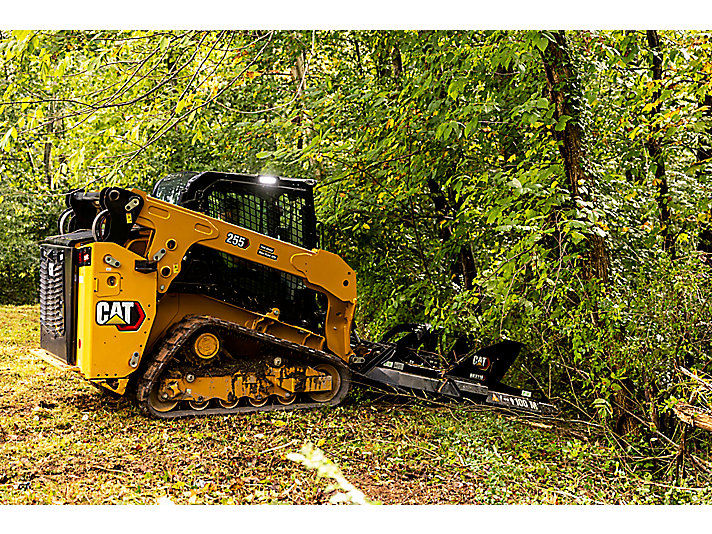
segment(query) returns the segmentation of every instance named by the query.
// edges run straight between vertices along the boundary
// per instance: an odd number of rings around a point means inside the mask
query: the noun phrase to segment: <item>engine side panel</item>
[[[146,348],[156,314],[156,272],[136,272],[135,263],[144,259],[121,246],[107,242],[96,242],[81,250],[89,250],[91,259],[89,265],[80,265],[78,269],[77,365],[85,379],[110,379],[127,377],[137,368]]]

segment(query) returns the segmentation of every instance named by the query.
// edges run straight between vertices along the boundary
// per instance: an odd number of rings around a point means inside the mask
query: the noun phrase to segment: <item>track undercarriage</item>
[[[194,316],[184,319],[174,327],[149,363],[138,383],[137,398],[139,405],[144,412],[157,418],[176,418],[180,417],[319,407],[338,404],[347,393],[350,385],[350,372],[343,362],[330,354],[287,341],[229,322],[206,316]]]

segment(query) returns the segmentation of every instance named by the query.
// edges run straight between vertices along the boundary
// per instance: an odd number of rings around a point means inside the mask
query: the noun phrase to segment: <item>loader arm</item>
[[[145,255],[149,262],[155,262],[158,277],[157,290],[159,294],[164,294],[181,271],[183,258],[191,246],[198,244],[299,277],[304,280],[306,286],[326,295],[328,303],[325,325],[325,336],[328,349],[347,363],[353,352],[350,346],[350,333],[356,301],[356,277],[354,272],[338,255],[322,250],[309,250],[208,216],[185,208],[156,199],[137,189],[131,189],[131,193],[142,198],[143,205],[135,220],[137,224],[152,230]]]

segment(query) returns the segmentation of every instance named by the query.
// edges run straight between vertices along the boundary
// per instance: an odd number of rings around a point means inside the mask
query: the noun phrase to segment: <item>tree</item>
[[[585,134],[583,123],[585,113],[582,107],[584,103],[581,95],[580,80],[574,68],[563,30],[549,33],[548,43],[542,54],[546,76],[549,98],[554,107],[554,118],[556,122],[553,132],[558,144],[568,181],[572,205],[577,209],[584,208],[596,214],[595,200],[596,180],[587,167]],[[603,226],[599,224],[593,227],[587,239],[587,260],[584,272],[589,280],[594,278],[605,284],[608,280],[609,263]]]
[[[656,196],[658,205],[661,230],[663,238],[663,249],[674,259],[676,255],[675,246],[675,240],[671,226],[670,193],[665,168],[665,159],[663,150],[656,131],[652,131],[645,144],[650,156],[654,175],[653,185],[658,190]],[[653,101],[646,107],[650,107],[651,123],[655,124],[655,119],[660,115],[662,102],[661,96],[662,90],[661,86],[663,78],[663,53],[658,33],[653,29],[646,32],[647,41],[651,51],[651,71],[655,89],[652,96]]]

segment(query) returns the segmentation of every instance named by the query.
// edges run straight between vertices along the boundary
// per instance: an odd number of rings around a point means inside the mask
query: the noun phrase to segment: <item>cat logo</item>
[[[475,354],[473,358],[473,365],[483,370],[487,370],[490,366],[491,363],[488,357],[476,354]]]
[[[145,313],[139,302],[135,301],[98,301],[96,307],[96,323],[99,325],[115,325],[119,331],[135,332],[140,328],[145,318]]]

